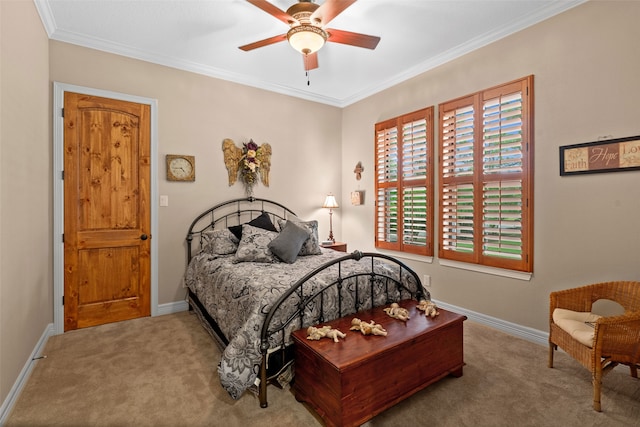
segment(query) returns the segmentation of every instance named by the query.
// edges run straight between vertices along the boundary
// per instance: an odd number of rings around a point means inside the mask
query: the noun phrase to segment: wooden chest
[[[296,399],[310,405],[322,418],[328,426],[358,426],[418,391],[448,375],[461,376],[463,368],[463,323],[465,316],[439,309],[440,315],[434,318],[426,317],[424,313],[416,309],[417,301],[408,300],[400,302],[400,306],[409,310],[410,318],[406,323],[388,316],[381,307],[351,315],[322,325],[329,325],[348,335],[337,343],[330,339],[306,340],[306,329],[295,331],[292,335],[295,346],[295,371],[294,390]],[[349,331],[354,316],[366,322],[372,320],[387,330],[388,336],[365,336],[357,331]]]

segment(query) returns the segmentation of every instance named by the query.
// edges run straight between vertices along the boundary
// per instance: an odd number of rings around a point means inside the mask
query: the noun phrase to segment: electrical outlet
[[[422,281],[424,286],[427,287],[431,287],[431,276],[426,274],[424,276],[423,274],[423,279]]]

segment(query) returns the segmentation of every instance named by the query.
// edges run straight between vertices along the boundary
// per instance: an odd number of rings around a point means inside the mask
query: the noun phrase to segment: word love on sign
[[[623,138],[564,146],[560,146],[560,175],[566,175],[623,171],[640,170],[640,136]]]

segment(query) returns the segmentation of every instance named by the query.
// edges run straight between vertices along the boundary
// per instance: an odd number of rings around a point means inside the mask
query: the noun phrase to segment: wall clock
[[[167,180],[172,181],[195,181],[195,157],[186,155],[175,155],[167,154],[166,158]]]

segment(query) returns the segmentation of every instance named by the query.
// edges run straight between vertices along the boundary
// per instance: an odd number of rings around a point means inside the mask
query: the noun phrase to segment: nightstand
[[[347,252],[347,244],[342,242],[334,242],[336,243],[325,245],[320,245],[323,247],[332,249],[336,251]]]

